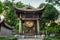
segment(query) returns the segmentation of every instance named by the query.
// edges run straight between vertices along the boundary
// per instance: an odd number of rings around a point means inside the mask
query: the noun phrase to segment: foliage
[[[4,21],[10,25],[13,26],[15,26],[16,29],[15,29],[18,33],[19,27],[18,28],[19,25],[18,18],[13,8],[13,4],[14,4],[18,7],[21,8],[25,6],[26,5],[21,2],[14,3],[13,1],[15,0],[9,1],[11,0],[6,0],[3,2],[0,1],[0,12],[1,14],[4,10],[4,14],[3,15],[5,16],[5,20]]]
[[[57,25],[58,26],[56,23],[53,23],[58,17],[59,14],[57,10],[53,5],[49,4],[44,4],[46,5],[40,4],[44,6],[45,6],[45,10],[42,15],[40,22],[40,30],[44,32],[46,32],[46,27],[49,32],[50,33],[54,33],[58,31]],[[51,25],[49,27],[48,24],[51,23]],[[46,24],[47,22],[47,26]]]
[[[58,24],[56,23],[51,23],[49,27],[48,28],[48,32],[50,33],[54,33],[58,32]]]
[[[56,36],[52,37],[44,38],[44,40],[60,40],[60,36]]]
[[[53,34],[60,35],[59,32],[60,34],[60,24],[59,26],[58,24],[54,22],[50,24],[50,26],[45,25],[41,31],[44,32],[44,35],[47,29],[48,33],[49,34]]]
[[[42,17],[47,20],[53,20],[57,19],[59,14],[57,10],[53,5],[47,4],[46,3],[45,11],[43,13]]]
[[[16,3],[16,5],[19,9],[20,8],[27,6],[24,4],[20,1]]]
[[[57,10],[54,6],[49,4],[45,4],[44,7],[45,5],[45,11],[43,13],[40,21],[43,26],[44,23],[44,26],[46,22],[55,21],[58,17],[59,14]]]
[[[19,24],[17,19],[19,18],[17,17],[15,11],[14,13],[13,4],[12,2],[8,0],[9,1],[6,0],[4,3],[4,8],[6,12],[4,13],[6,13],[5,16],[5,20],[9,25],[14,26],[18,26]],[[24,4],[21,2],[17,2],[16,5],[18,7],[22,7],[20,8],[24,7]],[[14,4],[15,4],[15,3],[14,2]]]
[[[16,25],[18,22],[17,17],[13,9],[13,5],[12,2],[8,1],[5,1],[4,3],[5,15],[5,22],[12,26],[16,26]]]
[[[16,29],[15,30],[17,33],[19,29],[19,25],[18,18],[13,8],[13,4],[14,4],[18,7],[21,8],[25,6],[26,5],[21,2],[17,2],[16,5],[13,1],[15,0],[12,0],[12,2],[8,0],[7,0],[3,2],[4,4],[4,8],[5,12],[4,17],[5,15],[5,22],[12,26],[15,26]]]
[[[46,2],[51,3],[54,5],[56,5],[60,6],[60,0],[46,0]]]
[[[12,37],[0,37],[0,40],[18,40],[16,38]]]
[[[59,35],[60,35],[60,25],[57,26],[58,29],[56,30],[58,30],[56,34]]]
[[[0,15],[3,11],[3,4],[4,3],[0,2]]]
[[[10,10],[6,11],[5,19],[5,23],[6,21],[9,25],[13,26],[16,26],[18,22],[17,17],[15,13],[12,9],[8,9]]]
[[[41,4],[40,4],[38,8],[41,8],[47,4],[43,3]]]

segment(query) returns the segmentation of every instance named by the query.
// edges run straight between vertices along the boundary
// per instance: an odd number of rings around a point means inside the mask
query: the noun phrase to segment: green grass
[[[60,36],[56,36],[54,37],[50,37],[43,39],[46,40],[60,40]]]
[[[16,38],[12,37],[0,37],[0,40],[18,40]]]

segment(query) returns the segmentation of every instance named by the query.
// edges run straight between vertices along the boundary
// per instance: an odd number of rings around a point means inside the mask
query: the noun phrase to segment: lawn
[[[0,40],[18,40],[16,38],[12,37],[0,37]]]
[[[60,40],[60,36],[56,36],[54,37],[50,37],[43,39],[46,40]]]

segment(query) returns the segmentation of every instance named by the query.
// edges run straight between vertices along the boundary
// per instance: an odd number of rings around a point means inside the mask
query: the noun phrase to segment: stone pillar
[[[19,33],[23,32],[22,31],[22,25],[21,22],[22,24],[21,19],[21,15],[20,13],[19,24]]]
[[[19,21],[19,33],[21,33],[22,32],[21,21],[20,19]]]
[[[39,24],[39,20],[37,20],[37,31],[39,35],[40,30],[39,27],[40,29]]]

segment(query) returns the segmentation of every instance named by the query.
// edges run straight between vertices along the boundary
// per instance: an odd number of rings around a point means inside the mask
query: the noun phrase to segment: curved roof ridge
[[[8,25],[8,24],[3,22],[3,27],[7,28],[11,30],[15,29],[14,28],[13,26]]]
[[[21,10],[21,11],[40,11],[43,10],[45,7],[43,6],[42,8],[38,9],[38,8],[32,8],[32,7],[31,8],[25,8],[24,6],[23,8],[19,8],[14,5],[13,7],[14,7],[14,9],[16,9],[16,10]],[[30,6],[29,6],[30,7]]]

